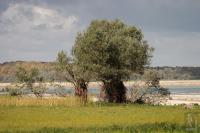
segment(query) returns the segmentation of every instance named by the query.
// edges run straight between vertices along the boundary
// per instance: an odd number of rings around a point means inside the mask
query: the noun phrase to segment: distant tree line
[[[178,79],[176,80],[181,79],[179,80],[186,79],[191,80],[200,79],[200,67],[184,67],[178,66],[180,67],[157,67],[151,68],[155,70],[159,73],[161,79],[170,79],[168,80],[173,79],[175,80]]]
[[[57,71],[55,70],[53,66],[55,64],[52,62],[29,62],[21,61],[17,61],[15,62],[11,62],[1,63],[0,66],[0,82],[3,83],[12,82],[16,81],[15,72],[16,74],[16,69],[19,65],[26,68],[35,68],[39,69],[41,76],[45,77],[44,78],[44,81],[48,82],[51,81],[65,81],[64,79],[57,75]],[[152,67],[147,69],[152,69],[158,72],[159,76],[161,80],[199,80],[200,78],[200,67],[189,67],[179,66],[175,67],[166,66],[162,67]],[[130,76],[130,80],[140,79],[141,77],[141,75],[137,74],[133,74]],[[92,81],[95,81],[93,78]]]

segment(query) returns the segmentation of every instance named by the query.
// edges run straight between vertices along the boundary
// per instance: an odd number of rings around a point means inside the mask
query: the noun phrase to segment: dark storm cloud
[[[93,19],[114,19],[119,18],[129,24],[133,24],[141,28],[144,33],[145,39],[149,40],[149,44],[155,48],[154,57],[152,61],[152,65],[200,65],[196,60],[200,55],[199,48],[200,50],[200,19],[199,15],[200,9],[200,0],[123,0],[125,1],[119,0],[0,0],[0,48],[1,46],[0,55],[0,62],[11,60],[17,60],[21,59],[26,60],[32,59],[33,55],[37,53],[35,60],[54,60],[55,58],[56,52],[62,49],[69,51],[74,41],[75,36],[77,32],[86,28]],[[15,16],[20,16],[20,19],[19,19]],[[17,44],[15,42],[20,39]]]
[[[0,0],[0,13],[5,10],[6,10],[6,9],[11,1],[12,0]]]
[[[60,8],[65,10],[65,11],[79,14],[81,18],[87,18],[89,23],[91,18],[92,19],[106,18],[110,19],[121,18],[129,23],[138,25],[146,30],[156,31],[165,30],[171,30],[192,31],[200,31],[200,26],[198,25],[200,22],[199,12],[200,8],[200,0],[169,0],[165,1],[159,0],[123,0],[125,1],[117,0],[99,0],[101,1],[93,0],[84,0],[80,1],[74,0],[46,0],[45,3],[51,6]]]

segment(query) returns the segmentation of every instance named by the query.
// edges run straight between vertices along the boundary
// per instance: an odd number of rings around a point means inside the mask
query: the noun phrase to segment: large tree
[[[101,92],[104,98],[110,102],[124,102],[126,99],[126,88],[123,83],[123,79],[124,80],[128,79],[131,73],[135,72],[142,73],[144,69],[145,65],[149,64],[150,59],[152,50],[144,39],[141,30],[134,26],[130,26],[125,24],[119,20],[110,21],[106,20],[96,20],[91,22],[90,26],[83,32],[78,34],[73,49],[73,55],[79,64],[85,67],[95,75],[96,79],[102,81],[103,84]]]

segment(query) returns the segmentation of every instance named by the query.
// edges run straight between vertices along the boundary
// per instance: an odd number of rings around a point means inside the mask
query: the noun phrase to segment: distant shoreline
[[[195,87],[200,87],[200,80],[161,80],[160,83],[161,86],[166,87],[192,87],[190,86]],[[69,82],[56,82],[53,84],[57,84],[68,87],[73,88],[73,85]],[[139,81],[126,81],[123,83],[127,86],[131,86],[136,82],[143,84],[145,82]],[[98,87],[101,85],[101,82],[90,82],[89,84],[89,88]],[[3,88],[8,86],[13,84],[11,83],[0,83],[0,88]],[[45,83],[46,85],[51,86],[51,83]]]

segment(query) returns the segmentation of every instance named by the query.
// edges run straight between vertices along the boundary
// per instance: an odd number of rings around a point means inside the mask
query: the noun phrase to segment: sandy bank
[[[181,95],[175,94],[177,95],[174,94],[170,95],[171,97],[172,98],[165,103],[167,105],[173,105],[188,104],[196,104],[200,105],[200,95],[191,95],[187,94]]]

